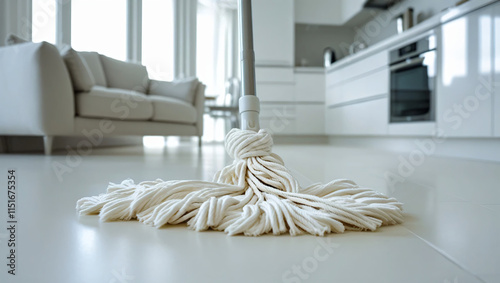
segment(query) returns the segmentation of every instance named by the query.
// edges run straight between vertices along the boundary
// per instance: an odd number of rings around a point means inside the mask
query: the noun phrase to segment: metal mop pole
[[[260,127],[259,122],[260,103],[256,95],[255,76],[255,57],[253,47],[252,9],[251,4],[251,0],[238,0],[239,32],[239,38],[241,54],[240,56],[241,62],[242,87],[243,95],[239,101],[239,110],[241,118],[241,124],[240,126],[242,130],[248,130],[259,131]]]

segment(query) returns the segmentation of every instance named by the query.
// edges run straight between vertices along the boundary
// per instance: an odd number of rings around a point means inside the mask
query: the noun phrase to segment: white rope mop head
[[[242,234],[250,236],[256,236],[271,232],[276,235],[288,232],[293,236],[305,232],[320,236],[333,232],[340,233],[346,230],[374,230],[381,226],[401,223],[403,219],[401,203],[394,199],[367,188],[361,188],[351,180],[335,180],[325,184],[314,184],[306,188],[301,188],[285,166],[282,159],[271,151],[273,143],[271,136],[266,130],[254,131],[232,129],[226,137],[225,146],[230,156],[236,160],[230,165],[225,167],[215,175],[213,182],[199,181],[148,181],[136,184],[130,179],[118,184],[110,183],[105,194],[79,199],[76,208],[80,214],[100,214],[100,221],[127,220],[136,219],[154,227],[185,222],[194,230],[199,231],[210,229],[223,231],[231,235]]]

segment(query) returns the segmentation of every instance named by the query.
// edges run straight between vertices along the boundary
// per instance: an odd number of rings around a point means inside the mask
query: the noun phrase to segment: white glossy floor
[[[384,227],[376,232],[350,232],[321,238],[310,236],[296,236],[230,237],[220,232],[195,232],[180,226],[155,229],[136,222],[99,223],[96,216],[77,217],[74,204],[80,197],[98,194],[104,191],[108,181],[118,182],[128,177],[138,181],[158,178],[167,179],[211,179],[212,175],[230,161],[224,153],[222,145],[204,145],[201,154],[194,143],[156,150],[137,147],[94,150],[91,155],[79,159],[62,152],[50,157],[39,155],[0,155],[1,212],[0,253],[2,260],[0,282],[245,282],[500,282],[500,164],[447,158],[428,158],[403,182],[392,185],[384,177],[387,172],[397,173],[400,162],[397,154],[357,148],[338,148],[326,145],[276,145],[274,152],[280,154],[302,184],[313,181],[323,182],[337,178],[350,178],[365,186],[369,186],[396,197],[405,204],[406,222],[399,226]],[[6,231],[6,184],[8,167],[17,169],[18,183],[17,276],[8,275],[6,264],[8,235]],[[52,167],[56,161],[68,170],[59,181]]]

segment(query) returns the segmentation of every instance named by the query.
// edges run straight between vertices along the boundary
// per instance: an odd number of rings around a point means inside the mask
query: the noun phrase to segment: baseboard
[[[439,139],[427,137],[418,138],[414,137],[409,138],[397,137],[370,137],[366,136],[360,137],[346,137],[334,136],[328,138],[328,143],[337,146],[362,147],[378,149],[393,152],[402,152],[404,153],[419,152],[429,156],[438,156],[480,160],[487,161],[500,162],[500,138],[453,138]]]

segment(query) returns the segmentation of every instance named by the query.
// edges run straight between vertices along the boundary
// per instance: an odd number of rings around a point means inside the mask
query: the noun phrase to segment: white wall
[[[403,1],[393,6],[389,10],[381,12],[372,8],[370,12],[372,15],[369,20],[362,24],[355,26],[356,34],[356,40],[362,38],[369,46],[396,34],[397,34],[396,17],[408,8],[412,7],[414,11],[414,23],[418,23],[435,15],[441,11],[447,8],[455,5],[458,0],[403,0]]]
[[[18,0],[14,1],[8,0],[0,0],[0,46],[4,45],[6,36],[11,33],[17,34],[19,36],[26,39],[31,39],[31,0]]]
[[[295,10],[295,22],[305,24],[332,25],[342,25],[345,23],[361,10],[363,5],[366,0],[294,0]]]
[[[342,11],[343,23],[347,22],[348,21],[354,16],[362,9],[363,9],[363,6],[366,1],[367,0],[344,0],[342,3]]]
[[[295,24],[295,64],[299,66],[301,65],[301,59],[306,59],[309,66],[323,66],[323,50],[327,47],[332,47],[335,51],[337,60],[347,55],[347,49],[341,47],[350,44],[354,38],[354,33],[351,27],[341,27],[317,25]]]
[[[294,0],[295,22],[297,23],[322,24],[331,24],[342,25],[342,0]]]
[[[2,46],[6,43],[4,43],[4,39],[6,38],[7,32],[7,23],[6,8],[6,4],[7,0],[0,0],[0,46]]]

